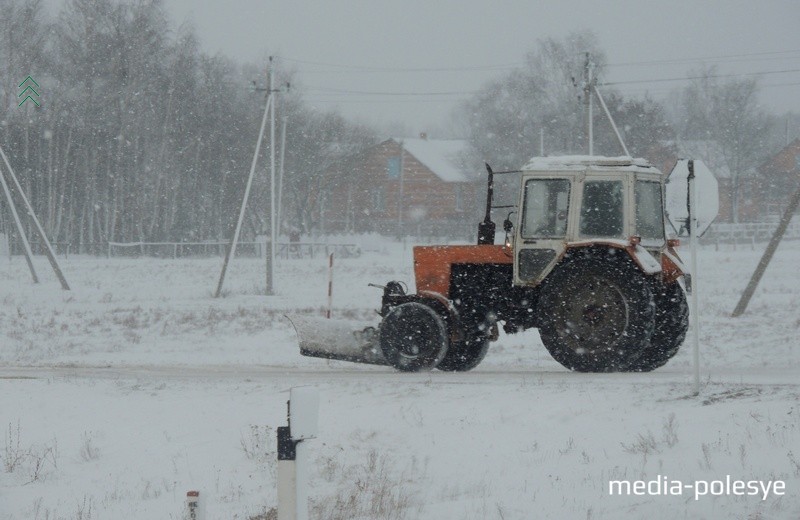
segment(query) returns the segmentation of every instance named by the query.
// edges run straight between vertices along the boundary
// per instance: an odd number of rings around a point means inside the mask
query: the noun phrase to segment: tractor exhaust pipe
[[[477,245],[490,245],[494,244],[495,238],[495,232],[496,228],[495,224],[491,219],[491,214],[493,194],[493,171],[489,164],[485,163],[486,169],[488,173],[487,198],[484,222],[479,223]]]
[[[502,208],[515,208],[515,205],[503,205],[493,206],[494,174],[501,174],[521,173],[521,170],[511,170],[494,172],[488,163],[484,163],[488,174],[487,193],[487,197],[485,215],[483,222],[479,223],[478,228],[478,236],[477,245],[493,245],[495,240],[495,234],[496,228],[495,224],[491,219],[491,210]]]

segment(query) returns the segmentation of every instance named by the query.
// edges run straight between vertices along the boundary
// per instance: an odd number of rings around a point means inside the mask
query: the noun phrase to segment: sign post
[[[666,187],[666,210],[669,221],[679,236],[688,236],[690,243],[690,275],[686,277],[686,288],[690,295],[690,314],[692,318],[693,374],[693,382],[692,395],[696,396],[700,393],[699,344],[699,334],[700,322],[698,298],[698,280],[697,243],[699,237],[705,232],[716,217],[719,209],[718,186],[716,179],[709,169],[700,161],[680,159],[669,175]],[[698,191],[703,195],[702,204],[698,203]]]
[[[698,232],[696,175],[694,169],[694,161],[689,159],[688,164],[688,177],[687,175],[689,197],[688,214],[688,223],[690,235],[690,260],[692,279],[690,287],[691,289],[691,311],[694,318],[694,323],[692,328],[693,358],[693,395],[698,396],[700,391],[699,348],[699,314],[697,282],[697,248]]]

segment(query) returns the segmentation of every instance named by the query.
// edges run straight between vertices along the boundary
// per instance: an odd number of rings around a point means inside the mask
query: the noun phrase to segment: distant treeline
[[[176,27],[168,20],[161,1],[69,0],[55,18],[46,20],[41,0],[0,0],[0,107],[0,142],[52,241],[85,244],[118,241],[190,240],[228,237],[240,205],[265,104],[263,88],[266,83],[266,59],[261,69],[203,53],[191,27]],[[277,102],[278,133],[288,118],[284,214],[292,224],[307,231],[314,224],[309,202],[325,168],[374,140],[373,133],[334,114],[322,114],[306,108],[298,96],[288,93]],[[251,235],[268,228],[266,167],[270,140],[265,139],[245,231]],[[29,75],[37,81],[40,107],[29,101],[19,108],[18,84]],[[4,197],[0,202],[2,227],[13,234]],[[286,82],[286,75],[277,73],[276,86]]]

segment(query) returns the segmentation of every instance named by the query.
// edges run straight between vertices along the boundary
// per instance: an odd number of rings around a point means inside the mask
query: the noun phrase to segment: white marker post
[[[316,438],[318,429],[319,395],[317,389],[312,387],[295,387],[290,390],[290,398],[288,404],[288,426],[278,428],[278,470],[277,474],[278,498],[278,520],[308,520],[308,486],[309,464],[307,448],[303,441]]]
[[[199,491],[188,491],[186,499],[186,520],[205,520],[204,510],[202,507],[199,496]]]

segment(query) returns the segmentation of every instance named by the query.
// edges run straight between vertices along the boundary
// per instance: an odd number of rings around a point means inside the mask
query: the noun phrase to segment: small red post
[[[334,254],[332,251],[329,256],[329,269],[328,292],[328,304],[326,314],[326,318],[329,319],[331,318],[332,304],[332,296],[333,276]]]

